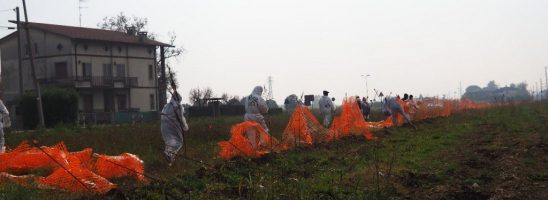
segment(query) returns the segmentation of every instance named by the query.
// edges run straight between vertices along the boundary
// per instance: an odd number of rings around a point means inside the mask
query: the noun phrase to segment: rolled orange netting
[[[103,177],[109,179],[123,177],[133,177],[137,180],[144,183],[149,182],[144,176],[144,168],[143,161],[141,160],[135,155],[127,153],[124,153],[118,156],[98,155],[93,170],[94,172]]]
[[[0,155],[0,183],[10,182],[14,182],[24,186],[31,186],[36,185],[40,188],[57,189],[76,192],[89,192],[103,194],[117,186],[106,179],[126,176],[133,177],[142,182],[148,181],[144,177],[144,168],[143,163],[136,155],[125,153],[118,156],[111,156],[101,155],[96,159],[93,158],[91,148],[87,148],[81,151],[75,152],[69,152],[63,142],[57,144],[49,147],[31,147],[28,142],[24,141],[14,149]],[[49,169],[51,173],[45,177],[36,176],[30,173],[37,172],[42,172]]]
[[[230,134],[231,134],[231,138],[227,141],[222,141],[218,143],[220,150],[219,154],[220,158],[224,160],[228,160],[238,156],[253,158],[258,158],[265,154],[275,151],[280,150],[279,142],[269,134],[265,131],[261,125],[253,121],[246,121],[232,126]]]
[[[65,190],[77,192],[87,192],[103,194],[107,192],[116,187],[116,185],[112,183],[105,178],[98,175],[89,170],[75,164],[72,164],[64,168],[60,168],[56,169],[53,173],[46,177],[38,180],[38,186],[42,188],[49,188]]]
[[[5,172],[13,174],[25,174],[30,173],[37,170],[53,170],[59,167],[59,165],[68,165],[67,157],[68,153],[64,147],[64,144],[60,143],[51,147],[32,147],[28,146],[28,143],[24,142],[15,149],[14,150],[1,155],[0,156],[0,172]]]

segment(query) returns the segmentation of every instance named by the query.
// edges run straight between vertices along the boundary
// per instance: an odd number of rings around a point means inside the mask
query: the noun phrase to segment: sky
[[[86,0],[82,5],[82,26],[95,27],[106,16],[114,16],[122,12],[130,16],[146,17],[149,21],[149,31],[156,33],[165,42],[169,31],[177,34],[177,44],[186,50],[182,57],[169,62],[177,72],[181,85],[184,100],[188,101],[188,92],[193,88],[211,87],[218,96],[224,93],[241,96],[247,96],[256,85],[267,86],[267,78],[272,75],[274,98],[280,105],[289,94],[320,94],[324,90],[331,91],[330,95],[340,99],[346,95],[366,96],[366,80],[362,75],[370,75],[367,79],[369,95],[373,96],[373,88],[387,93],[438,96],[446,95],[453,97],[459,94],[459,82],[464,90],[467,85],[485,86],[490,79],[502,86],[512,83],[527,82],[531,90],[540,79],[544,80],[544,69],[548,62],[548,1],[544,0],[381,0],[153,0]],[[27,0],[29,20],[35,22],[79,26],[78,0]],[[20,0],[1,0],[0,5],[0,26],[11,26],[7,21],[14,19],[14,12],[5,10],[22,5]],[[12,32],[0,27],[0,38]]]

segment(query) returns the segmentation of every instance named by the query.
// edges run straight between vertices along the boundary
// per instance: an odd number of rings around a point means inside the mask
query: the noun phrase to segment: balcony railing
[[[52,86],[63,87],[90,88],[121,88],[138,87],[138,81],[137,77],[121,77],[99,76],[74,76],[76,77],[58,78],[53,77],[42,79],[40,79],[41,84]]]

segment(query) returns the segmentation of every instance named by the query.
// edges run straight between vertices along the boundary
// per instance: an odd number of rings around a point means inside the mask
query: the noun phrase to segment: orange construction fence
[[[146,183],[148,180],[144,176],[144,170],[143,161],[136,156],[132,154],[125,153],[118,156],[112,156],[93,154],[91,148],[87,148],[81,151],[75,152],[69,152],[63,142],[57,144],[49,147],[32,147],[28,142],[24,141],[14,149],[0,155],[0,184],[5,182],[10,181],[26,186],[32,185],[32,182],[40,188],[48,188],[79,192],[87,192],[104,194],[117,186],[108,180],[109,179],[120,177],[133,177],[137,180]],[[44,177],[33,175],[36,172],[49,172],[50,174]]]
[[[342,111],[340,115],[335,117],[330,128],[327,129],[322,126],[311,112],[309,108],[299,104],[294,111],[283,133],[282,143],[278,143],[276,139],[264,131],[260,125],[251,121],[247,121],[234,125],[231,130],[231,138],[227,141],[219,142],[220,150],[219,155],[221,159],[228,160],[238,156],[253,158],[257,158],[267,153],[287,150],[294,147],[302,145],[312,145],[318,143],[332,141],[343,137],[352,136],[363,136],[368,140],[376,139],[372,131],[374,129],[385,128],[393,126],[391,117],[388,117],[384,120],[376,122],[367,122],[364,118],[355,98],[344,98],[342,105]],[[483,109],[489,107],[489,103],[476,102],[466,99],[458,101],[433,98],[417,101],[403,101],[398,98],[398,102],[413,121],[417,121],[437,117],[446,117],[456,112],[469,109]],[[398,127],[405,123],[404,117],[399,113],[395,113],[398,120]]]

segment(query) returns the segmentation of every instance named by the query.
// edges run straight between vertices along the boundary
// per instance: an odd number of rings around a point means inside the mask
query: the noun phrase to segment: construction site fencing
[[[278,140],[265,131],[259,124],[253,121],[246,121],[233,126],[230,133],[231,137],[228,141],[222,141],[218,143],[220,148],[219,157],[224,160],[228,160],[238,156],[252,158],[257,158],[271,152],[278,152],[301,146],[309,146],[320,143],[329,142],[345,137],[352,136],[362,136],[367,140],[373,140],[377,139],[373,132],[376,129],[388,128],[394,126],[391,115],[384,120],[375,122],[370,122],[366,121],[355,98],[344,98],[342,105],[342,110],[340,114],[334,118],[329,129],[323,127],[312,113],[309,108],[301,104],[297,105],[291,116],[287,125],[283,132],[282,139]],[[475,102],[467,99],[463,99],[459,101],[433,98],[419,101],[404,101],[398,98],[397,100],[400,105],[413,121],[417,121],[439,117],[446,117],[454,113],[471,109],[482,109],[490,107],[492,104],[481,102]],[[403,115],[399,113],[393,113],[397,119],[396,127],[403,125],[405,121]]]
[[[118,156],[111,156],[93,153],[91,148],[87,148],[81,151],[73,152],[69,152],[63,141],[57,144],[49,147],[44,146],[40,147],[33,147],[26,140],[14,149],[0,155],[0,184],[10,182],[18,183],[24,186],[35,186],[46,189],[57,189],[76,192],[85,192],[103,194],[116,187],[116,184],[110,182],[109,179],[124,177],[129,177],[146,184],[148,181],[144,176],[144,168],[143,161],[133,154],[125,153]],[[47,176],[40,176],[34,174],[42,174],[46,172]]]

